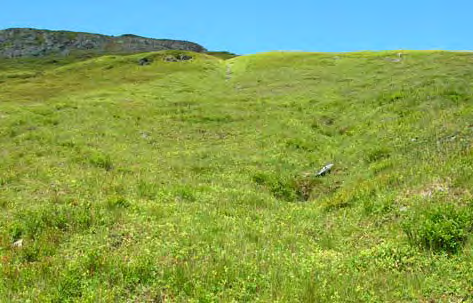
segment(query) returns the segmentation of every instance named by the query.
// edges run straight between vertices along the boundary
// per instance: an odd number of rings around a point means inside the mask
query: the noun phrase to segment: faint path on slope
[[[232,76],[232,72],[231,65],[228,63],[226,63],[226,71],[225,80],[227,81],[231,80]]]

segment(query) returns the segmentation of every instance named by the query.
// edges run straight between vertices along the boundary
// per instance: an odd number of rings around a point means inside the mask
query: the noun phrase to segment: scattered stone
[[[150,65],[152,61],[148,58],[141,58],[138,63],[139,63],[140,66]]]
[[[23,245],[23,239],[20,239],[16,241],[11,245],[16,248],[21,248]]]
[[[434,184],[422,190],[419,194],[424,198],[431,198],[435,195],[439,193],[446,193],[450,190],[449,189],[448,185],[439,183],[438,184]]]
[[[150,134],[146,132],[142,132],[141,135],[142,138],[144,139],[148,139],[150,136]]]
[[[334,165],[335,164],[330,163],[326,165],[316,174],[317,177],[327,175],[325,174],[330,173],[331,170]]]
[[[455,141],[461,134],[459,131],[455,131],[453,134],[440,138],[437,140],[437,144],[439,144],[447,142]]]
[[[399,58],[385,58],[386,61],[395,62],[393,63],[401,62],[403,59],[403,53],[398,53],[397,56]]]
[[[401,212],[405,212],[409,209],[405,206],[401,206],[403,207],[400,207],[399,211]]]
[[[169,55],[165,57],[164,56],[164,61],[167,62],[175,62],[188,61],[193,59],[193,57],[188,55],[183,54],[179,54],[175,56],[171,55]]]
[[[167,62],[178,62],[177,58],[173,56],[169,55],[165,57],[164,56],[164,61]]]
[[[188,61],[193,59],[193,57],[188,55],[182,54],[181,54],[177,56],[177,59],[181,61]]]

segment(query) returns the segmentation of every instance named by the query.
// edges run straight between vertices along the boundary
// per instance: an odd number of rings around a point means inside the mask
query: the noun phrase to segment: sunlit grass
[[[202,301],[327,302],[471,301],[472,285],[471,261],[473,154],[472,53],[405,51],[401,62],[392,62],[398,51],[373,53],[271,53],[243,56],[224,61],[211,55],[188,53],[195,59],[183,62],[163,62],[171,52],[79,59],[0,60],[0,298],[5,302],[48,301],[104,302],[117,301],[146,302]],[[318,179],[313,175],[326,163],[335,163],[332,173]],[[149,57],[151,65],[139,66],[138,60]],[[13,242],[23,239],[23,247],[12,247]]]

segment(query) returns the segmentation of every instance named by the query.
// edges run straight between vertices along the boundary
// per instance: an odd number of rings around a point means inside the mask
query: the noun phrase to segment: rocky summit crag
[[[116,37],[97,34],[63,31],[55,31],[24,28],[14,28],[12,29],[0,30],[0,58],[37,57],[56,54],[64,55],[68,55],[72,53],[89,53],[93,54],[112,53],[134,53],[167,50],[181,50],[199,52],[206,52],[205,48],[198,44],[185,41],[146,38],[129,34]]]

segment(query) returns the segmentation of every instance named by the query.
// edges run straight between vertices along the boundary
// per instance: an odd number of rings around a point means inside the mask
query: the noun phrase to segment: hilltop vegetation
[[[398,63],[395,52],[361,53],[266,53],[223,60],[206,54],[187,53],[193,60],[167,63],[163,59],[183,52],[159,52],[126,56],[107,56],[83,60],[60,58],[0,60],[0,302],[230,302],[457,302],[473,300],[472,246],[473,118],[472,90],[473,76],[473,54],[444,52],[407,52]],[[333,173],[317,178],[313,173],[328,163],[334,163]],[[151,64],[140,66],[138,61],[146,57]],[[23,239],[21,247],[11,245]]]

